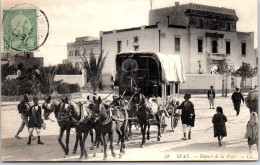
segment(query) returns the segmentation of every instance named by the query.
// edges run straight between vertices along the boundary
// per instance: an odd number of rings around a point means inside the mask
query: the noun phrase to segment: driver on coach
[[[136,78],[138,69],[139,68],[138,65],[137,61],[134,58],[133,60],[133,55],[129,55],[131,56],[127,56],[129,57],[123,62],[121,67],[124,77],[131,76],[132,78]]]

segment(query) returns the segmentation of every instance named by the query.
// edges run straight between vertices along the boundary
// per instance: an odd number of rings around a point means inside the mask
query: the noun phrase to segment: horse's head
[[[58,107],[57,112],[58,116],[60,114],[61,115],[65,115],[66,114],[67,115],[71,113],[72,109],[69,99],[66,97],[67,98],[62,98],[62,100]]]
[[[100,117],[104,114],[105,110],[105,105],[103,104],[100,96],[95,96],[97,97],[93,97],[92,112],[91,121],[95,122],[100,119]]]
[[[132,104],[138,106],[136,105],[141,105],[145,103],[145,96],[140,93],[135,93],[133,96],[132,101],[131,99]]]

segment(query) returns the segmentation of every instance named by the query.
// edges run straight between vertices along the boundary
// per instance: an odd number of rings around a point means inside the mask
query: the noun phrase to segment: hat
[[[28,94],[27,94],[23,95],[23,97],[24,101],[29,102],[29,98]]]
[[[50,100],[53,98],[50,96],[48,96],[47,99]]]
[[[191,98],[191,95],[188,91],[184,96],[184,98],[189,98],[187,99]]]
[[[35,96],[34,98],[33,96],[33,100],[38,100],[38,97]]]

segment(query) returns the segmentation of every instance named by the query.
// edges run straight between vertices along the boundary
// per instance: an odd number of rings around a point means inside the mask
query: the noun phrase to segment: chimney
[[[175,6],[179,6],[179,2],[175,2]]]

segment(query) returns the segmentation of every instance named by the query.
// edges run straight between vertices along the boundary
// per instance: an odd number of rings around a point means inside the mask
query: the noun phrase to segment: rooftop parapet
[[[211,6],[198,4],[192,3],[184,4],[180,5],[179,3],[177,4],[174,5],[176,6],[171,6],[163,8],[154,9],[149,12],[159,12],[173,10],[177,8],[193,9],[207,11],[219,13],[232,15],[236,15],[236,13],[234,9],[230,9],[222,7]]]

